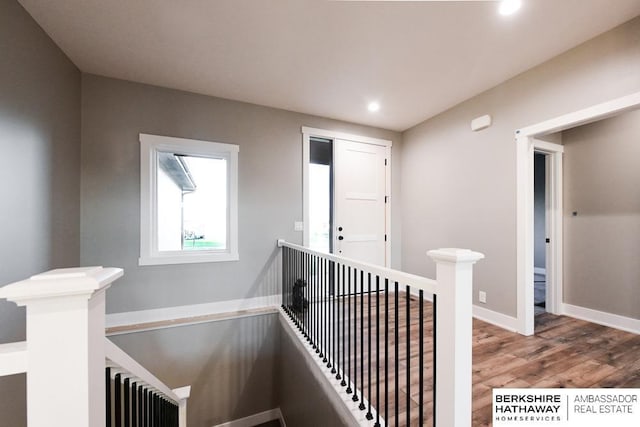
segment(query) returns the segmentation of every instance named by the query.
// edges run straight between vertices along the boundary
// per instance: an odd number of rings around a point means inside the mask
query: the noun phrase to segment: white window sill
[[[139,260],[138,265],[142,266],[159,265],[164,265],[198,263],[239,261],[239,253],[227,253],[205,254],[189,253],[187,254],[161,256],[163,255],[144,257],[140,257]]]

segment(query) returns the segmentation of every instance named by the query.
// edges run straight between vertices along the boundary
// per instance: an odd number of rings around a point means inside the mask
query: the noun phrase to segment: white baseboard
[[[280,408],[275,408],[270,410],[264,411],[250,416],[220,424],[213,426],[214,427],[251,427],[271,421],[276,420],[280,420],[282,426],[286,427]]]
[[[509,331],[514,332],[518,332],[518,319],[514,317],[503,314],[477,305],[473,305],[473,316],[478,319],[502,328]]]
[[[264,308],[277,308],[281,303],[281,294],[266,296],[201,304],[187,305],[163,308],[108,314],[106,316],[106,328],[113,328],[144,324],[158,322],[165,322],[183,319],[227,313],[239,312]]]
[[[546,277],[546,268],[536,267],[534,267],[534,273],[536,274],[545,275]]]
[[[598,324],[637,334],[640,334],[640,320],[587,308],[564,303],[561,306],[561,313],[565,315]]]

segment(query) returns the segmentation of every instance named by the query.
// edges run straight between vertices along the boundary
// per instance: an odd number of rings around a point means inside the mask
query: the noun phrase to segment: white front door
[[[342,256],[386,267],[386,216],[387,176],[386,172],[387,154],[387,147],[371,144],[335,139],[333,155],[334,167],[334,195],[333,252]]]

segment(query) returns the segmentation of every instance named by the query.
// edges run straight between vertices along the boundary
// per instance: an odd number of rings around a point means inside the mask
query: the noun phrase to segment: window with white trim
[[[140,134],[141,154],[141,239],[139,265],[150,265],[213,262],[238,260],[237,223],[237,178],[239,145],[144,134]]]

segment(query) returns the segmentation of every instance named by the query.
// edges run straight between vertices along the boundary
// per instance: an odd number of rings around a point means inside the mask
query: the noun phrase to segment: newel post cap
[[[430,257],[436,262],[458,263],[473,264],[485,257],[484,254],[467,249],[451,248],[442,248],[428,251],[427,254]]]
[[[56,269],[32,276],[28,279],[10,284],[0,288],[0,298],[15,302],[19,305],[23,305],[30,301],[84,295],[90,296],[95,292],[106,288],[114,281],[123,275],[123,270],[119,268],[104,268],[99,266],[85,267]]]

